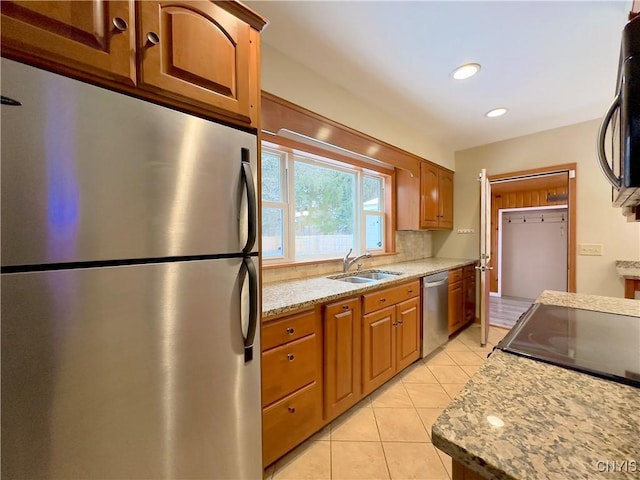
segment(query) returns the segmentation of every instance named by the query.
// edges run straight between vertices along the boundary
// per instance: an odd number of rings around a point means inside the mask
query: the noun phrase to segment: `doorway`
[[[557,290],[575,292],[576,218],[576,164],[564,164],[550,167],[488,176],[491,186],[491,237],[492,251],[496,252],[489,264],[494,269],[490,271],[490,290],[493,297],[510,294],[519,299],[521,295],[534,300],[539,294],[536,289],[522,290],[518,284],[519,279],[532,276],[532,267],[539,274],[539,290]],[[514,228],[515,234],[512,244],[501,242],[504,218],[511,219],[511,225],[528,223],[528,227],[548,222],[544,228],[538,227],[540,233],[546,230],[554,231],[564,244],[555,243],[547,244],[543,250],[542,260],[546,261],[546,257],[561,257],[560,273],[558,278],[557,270],[553,279],[545,278],[545,271],[540,266],[540,258],[533,264],[522,261],[526,245],[531,243],[526,235],[522,235],[523,229]],[[512,256],[500,261],[505,245]],[[508,263],[509,270],[505,272],[505,259]],[[551,227],[551,217],[556,225]],[[530,254],[525,260],[534,259]],[[537,256],[541,256],[539,250]]]

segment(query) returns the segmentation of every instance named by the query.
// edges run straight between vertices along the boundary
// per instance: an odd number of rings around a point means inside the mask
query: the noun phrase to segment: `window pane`
[[[262,165],[261,169],[262,177],[262,197],[263,201],[271,201],[278,202],[282,200],[282,188],[281,181],[282,177],[281,166],[281,156],[264,150],[262,152]]]
[[[343,256],[354,244],[355,210],[354,206],[355,174],[296,161],[294,166],[295,204],[295,234],[296,238],[295,251],[296,259]]]
[[[382,248],[383,244],[383,232],[382,217],[378,215],[365,215],[366,232],[365,233],[365,244],[367,250],[373,250]]]
[[[377,178],[365,176],[363,180],[363,210],[368,211],[383,211],[382,184],[382,178]]]
[[[281,208],[262,208],[262,252],[264,258],[282,257],[284,255],[283,246],[283,239],[284,235],[283,228],[283,212]]]

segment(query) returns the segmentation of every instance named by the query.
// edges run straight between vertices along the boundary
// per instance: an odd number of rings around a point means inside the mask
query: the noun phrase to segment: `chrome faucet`
[[[350,260],[348,256],[352,253],[352,249],[351,247],[343,259],[343,273],[348,273],[349,269],[353,264],[357,262],[363,258],[370,258],[371,254],[367,251],[365,253],[358,256]]]

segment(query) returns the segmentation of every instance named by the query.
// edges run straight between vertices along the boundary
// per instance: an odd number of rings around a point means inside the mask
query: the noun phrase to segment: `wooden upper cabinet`
[[[3,56],[67,73],[87,72],[92,75],[131,85],[135,85],[135,27],[133,17],[133,1],[110,1],[106,0],[80,1],[3,1],[1,3],[1,48]]]
[[[438,227],[445,229],[453,229],[453,173],[440,169],[438,177],[438,195],[439,217]]]
[[[429,162],[420,162],[420,177],[413,177],[406,170],[397,170],[397,229],[402,230],[439,229],[453,229],[453,172],[449,171]]]
[[[259,47],[258,34],[251,26],[222,8],[209,2],[143,1],[137,3],[138,15],[138,28],[139,84],[141,88],[157,91],[203,108],[211,108],[232,119],[248,125],[257,125],[257,84],[258,68],[256,51]]]
[[[440,211],[438,203],[438,188],[439,170],[436,166],[426,163],[421,163],[420,186],[420,228],[427,229],[439,226],[439,221]]]

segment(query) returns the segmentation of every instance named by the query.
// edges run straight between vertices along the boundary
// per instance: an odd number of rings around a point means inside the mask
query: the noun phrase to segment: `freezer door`
[[[248,327],[241,317],[249,312],[247,262],[257,263],[256,258],[201,261],[2,275],[1,389],[2,479],[262,479],[259,332],[255,332],[253,360],[245,361],[244,337]]]
[[[255,223],[255,196],[247,202],[247,182],[257,179],[257,137],[251,134],[2,58],[2,95],[20,102],[21,106],[1,105],[1,241],[3,266],[236,253],[256,250],[255,243],[246,249],[250,209]],[[249,161],[249,168],[243,165],[242,159]]]

